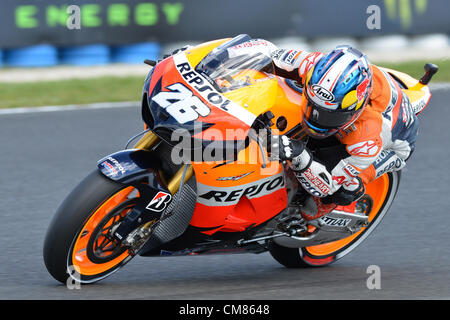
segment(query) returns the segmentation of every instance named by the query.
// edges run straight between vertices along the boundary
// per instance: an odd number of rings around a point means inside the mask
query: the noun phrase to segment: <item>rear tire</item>
[[[281,246],[274,242],[270,243],[269,250],[273,258],[281,264],[288,268],[322,267],[330,264],[340,259],[355,249],[364,240],[369,236],[380,222],[391,206],[398,190],[401,176],[401,171],[387,173],[366,186],[366,194],[369,194],[374,199],[374,203],[369,214],[369,225],[353,235],[338,241],[320,245],[300,248],[290,248]]]
[[[273,258],[278,262],[288,268],[301,268],[310,267],[310,265],[306,264],[303,260],[300,254],[301,248],[297,249],[298,248],[289,248],[281,246],[273,242],[271,242],[269,247],[269,251]]]
[[[92,261],[92,265],[98,267],[99,273],[87,272],[90,274],[84,274],[77,266],[77,261],[73,262],[73,250],[76,242],[81,239],[85,235],[80,235],[81,231],[89,235],[88,240],[92,235],[85,228],[93,216],[99,212],[101,206],[111,199],[127,186],[111,180],[102,175],[97,169],[82,181],[65,199],[57,210],[48,228],[44,244],[43,253],[44,261],[47,269],[54,278],[65,284],[69,276],[68,269],[73,264],[75,269],[80,275],[78,280],[82,283],[88,283],[97,281],[109,275],[118,269],[131,259],[131,255],[104,270],[100,262],[96,265]],[[104,210],[103,218],[104,217],[111,211]],[[116,205],[116,203],[111,203],[111,206]],[[99,215],[98,219],[102,219]]]

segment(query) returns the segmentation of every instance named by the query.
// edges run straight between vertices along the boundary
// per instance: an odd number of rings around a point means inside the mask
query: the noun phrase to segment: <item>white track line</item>
[[[136,101],[128,101],[124,102],[117,102],[97,103],[81,105],[72,105],[52,106],[32,107],[10,108],[4,109],[0,109],[0,115],[20,114],[27,113],[55,112],[56,111],[82,110],[106,109],[115,108],[136,107],[140,107],[140,102]]]

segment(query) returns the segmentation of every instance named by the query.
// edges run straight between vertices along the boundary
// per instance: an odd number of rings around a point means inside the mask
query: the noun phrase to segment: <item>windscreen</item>
[[[252,39],[247,35],[240,35],[221,45],[210,52],[196,67],[196,71],[203,74],[207,78],[208,78],[218,91],[225,92],[238,89],[247,86],[252,85],[258,77],[260,72],[273,73],[273,66],[272,59],[261,52],[253,50],[235,50],[236,47]]]

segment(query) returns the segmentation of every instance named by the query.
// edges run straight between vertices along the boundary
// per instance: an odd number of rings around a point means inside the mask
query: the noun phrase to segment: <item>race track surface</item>
[[[450,164],[450,90],[440,90],[433,95],[429,108],[420,115],[421,129],[415,152],[403,174],[400,189],[391,210],[371,236],[350,254],[328,267],[317,269],[287,269],[280,265],[267,253],[257,255],[251,254],[154,258],[137,257],[112,276],[94,285],[82,286],[80,290],[69,290],[54,280],[46,271],[42,256],[42,250],[45,233],[51,218],[61,201],[96,165],[96,161],[102,157],[123,148],[127,140],[141,129],[140,110],[136,108],[125,108],[0,115],[0,180],[0,206],[1,210],[0,237],[0,299],[319,299],[450,299],[450,212],[449,208]],[[366,283],[369,276],[366,269],[372,265],[379,266],[381,273],[381,288],[369,290]]]

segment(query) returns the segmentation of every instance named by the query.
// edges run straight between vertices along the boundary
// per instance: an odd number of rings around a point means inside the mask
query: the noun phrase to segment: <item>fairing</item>
[[[265,148],[261,148],[255,140],[249,138],[249,133],[257,117],[269,111],[275,116],[271,129],[282,134],[294,131],[300,120],[299,108],[301,93],[295,86],[272,73],[273,68],[271,59],[265,55],[247,51],[240,55],[236,55],[235,47],[251,38],[244,35],[231,39],[225,39],[203,44],[172,56],[159,63],[147,78],[143,92],[148,94],[143,103],[143,116],[146,123],[152,131],[174,146],[180,141],[179,137],[173,140],[173,132],[182,132],[191,139],[200,143],[203,148],[213,141],[221,141],[228,146],[232,145],[234,149],[233,157],[211,162],[191,160],[197,184],[198,194],[191,225],[207,235],[212,235],[218,232],[241,232],[270,220],[287,206],[287,196],[283,169],[278,161],[268,161],[268,154]]]
[[[431,97],[431,93],[429,87],[426,85],[421,84],[418,80],[402,72],[386,68],[380,68],[388,73],[398,82],[401,87],[403,91],[409,98],[413,109],[416,115],[420,114],[424,110],[428,104]]]

